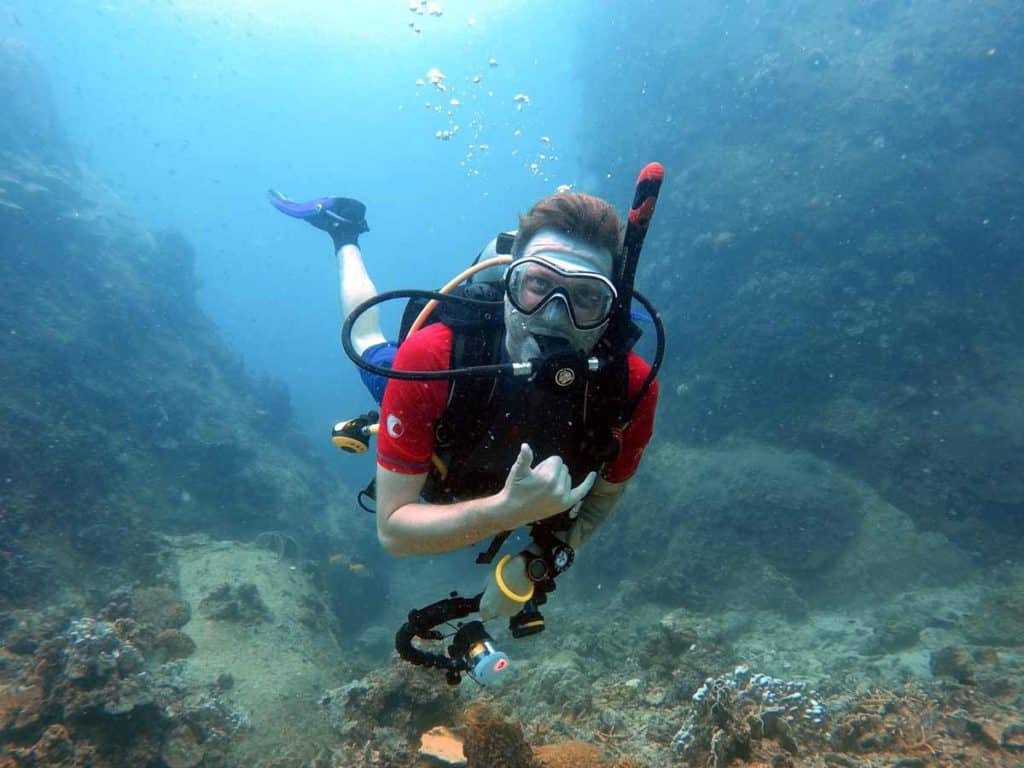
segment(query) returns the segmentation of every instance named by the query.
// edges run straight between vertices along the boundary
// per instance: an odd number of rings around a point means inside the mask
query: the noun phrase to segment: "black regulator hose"
[[[404,371],[380,366],[365,361],[355,349],[351,339],[352,329],[356,321],[367,311],[373,307],[386,301],[403,298],[408,299],[425,299],[441,301],[452,301],[476,306],[502,313],[503,302],[475,299],[433,291],[411,289],[385,292],[371,298],[357,306],[345,320],[342,330],[342,344],[345,352],[355,365],[371,373],[391,379],[414,381],[423,381],[446,380],[474,376],[499,375],[512,375],[516,369],[516,364],[510,363],[464,367],[466,368],[429,371]]]
[[[342,330],[342,345],[348,357],[359,367],[371,373],[391,379],[421,381],[447,380],[472,376],[501,375],[512,375],[516,373],[517,364],[509,363],[475,366],[453,369],[430,371],[406,371],[380,366],[364,360],[355,349],[351,337],[352,328],[357,320],[368,310],[389,300],[417,298],[459,302],[489,308],[497,312],[502,311],[503,302],[475,299],[433,291],[410,289],[384,292],[358,305],[344,322]],[[663,360],[665,345],[665,330],[659,314],[649,300],[634,290],[631,295],[642,304],[651,318],[657,332],[657,343],[656,354],[649,374],[633,401],[638,402],[655,378]]]
[[[637,291],[633,290],[632,298],[640,303],[648,313],[655,327],[657,338],[655,356],[651,364],[649,373],[635,395],[628,403],[625,413],[631,417],[633,412],[648,390],[655,379],[661,367],[665,355],[666,338],[663,324],[659,312],[649,300]]]

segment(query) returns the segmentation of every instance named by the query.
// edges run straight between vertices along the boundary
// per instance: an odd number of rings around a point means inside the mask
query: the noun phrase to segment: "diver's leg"
[[[358,244],[359,235],[370,230],[365,218],[366,208],[362,202],[353,198],[335,197],[324,197],[305,202],[293,201],[270,189],[268,200],[276,209],[289,216],[303,220],[331,236],[338,262],[341,305],[344,321],[359,304],[377,295],[376,288],[368,276]],[[378,309],[374,307],[363,314],[354,325],[352,332],[353,347],[361,357],[368,348],[388,342],[381,332]]]
[[[377,290],[366,270],[359,245],[353,243],[342,244],[337,250],[340,290],[340,296],[343,319],[347,319],[354,309],[362,303],[377,295]],[[351,336],[354,348],[360,356],[369,348],[387,341],[381,330],[378,307],[373,307],[363,313],[353,326]]]

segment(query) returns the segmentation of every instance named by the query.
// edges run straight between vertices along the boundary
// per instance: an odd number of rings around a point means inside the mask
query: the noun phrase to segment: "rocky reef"
[[[72,150],[53,100],[49,82],[41,63],[26,44],[12,37],[0,37],[0,99],[5,104],[4,115],[0,122],[0,151],[8,157],[15,154],[33,155],[48,163],[68,165],[72,160]]]
[[[560,654],[540,649],[526,650],[514,680],[499,690],[442,687],[438,674],[397,665],[327,693],[322,702],[331,710],[338,738],[333,764],[359,768],[384,765],[425,767],[438,765],[605,768],[739,766],[839,767],[850,768],[982,765],[1007,767],[1019,764],[1024,752],[1020,658],[991,652],[984,656],[951,647],[935,655],[936,679],[885,686],[823,677],[819,688],[802,679],[776,678],[743,664],[699,681],[685,671],[727,667],[726,658],[703,655],[697,649],[720,639],[709,632],[707,619],[666,616],[661,632],[690,641],[694,661],[681,653],[665,668],[596,649],[587,666],[602,670],[599,678],[588,680]],[[660,635],[647,628],[614,624],[605,631],[622,637],[623,646],[648,644]],[[424,733],[446,740],[446,750],[427,750],[428,758],[417,748]]]
[[[1024,540],[1022,287],[1022,180],[1021,79],[1014,70],[1023,23],[1014,3],[998,0],[978,9],[943,0],[886,3],[726,2],[712,4],[650,3],[618,15],[609,5],[584,21],[591,44],[578,53],[588,121],[583,130],[584,189],[619,201],[644,162],[662,160],[668,174],[638,275],[638,287],[660,307],[669,338],[655,440],[616,517],[578,558],[568,590],[580,600],[617,590],[605,614],[643,616],[647,665],[626,665],[639,699],[657,690],[659,709],[634,718],[625,706],[624,733],[633,733],[651,718],[647,739],[665,743],[665,720],[676,723],[674,754],[650,754],[628,737],[632,753],[655,765],[1016,765],[1024,629],[1016,598]],[[728,672],[728,660],[774,679],[814,686],[825,728],[807,728],[807,713],[781,711]],[[703,683],[690,672],[676,689],[666,681],[712,638],[724,643]],[[665,607],[659,620],[637,608],[646,602]]]
[[[267,530],[300,542],[303,557],[316,561],[332,551],[353,549],[354,537],[374,538],[370,526],[329,527],[329,499],[348,495],[294,424],[285,387],[249,375],[238,355],[228,348],[197,304],[193,249],[179,233],[150,231],[131,208],[75,158],[64,135],[41,68],[24,46],[9,40],[0,45],[0,89],[5,95],[0,121],[0,274],[6,289],[0,311],[0,390],[0,541],[0,609],[27,605],[63,587],[78,586],[77,573],[89,568],[88,587],[103,593],[128,581],[167,582],[160,534],[199,531],[250,539]]]
[[[250,716],[222,695],[235,684],[226,664],[212,670],[209,622],[250,627],[272,621],[263,600],[269,592],[280,605],[280,589],[251,585],[257,574],[233,575],[193,595],[190,567],[210,546],[203,533],[240,547],[263,570],[271,569],[302,602],[277,611],[273,621],[290,622],[334,652],[323,668],[338,664],[335,631],[357,632],[379,609],[386,572],[371,580],[330,566],[330,554],[377,548],[371,524],[336,504],[350,497],[293,421],[286,387],[250,375],[239,356],[227,347],[197,302],[194,251],[178,233],[154,231],[75,154],[62,128],[41,67],[23,44],[2,39],[0,53],[0,275],[5,287],[0,309],[0,670],[0,765],[191,768],[233,765]],[[298,636],[291,625],[266,630],[269,637]],[[282,651],[282,667],[292,672],[293,657]],[[253,701],[251,686],[232,699]],[[306,660],[323,647],[310,639]],[[241,642],[226,629],[220,642]],[[344,625],[331,606],[345,607]]]

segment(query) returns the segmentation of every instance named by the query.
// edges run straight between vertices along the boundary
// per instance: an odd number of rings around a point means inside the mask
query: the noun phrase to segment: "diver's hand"
[[[496,577],[496,569],[492,569],[489,573],[480,603],[479,612],[484,621],[497,617],[508,618],[522,610],[524,602],[515,601],[507,597],[501,590],[497,584]],[[518,555],[508,560],[502,569],[502,578],[507,588],[515,594],[524,596],[531,592],[531,583],[526,573],[524,557]]]
[[[577,487],[572,487],[569,471],[560,457],[551,456],[532,467],[533,453],[529,445],[525,443],[520,447],[520,452],[509,473],[502,491],[502,508],[508,519],[508,528],[513,528],[550,517],[575,506],[589,493],[598,475],[592,471]]]

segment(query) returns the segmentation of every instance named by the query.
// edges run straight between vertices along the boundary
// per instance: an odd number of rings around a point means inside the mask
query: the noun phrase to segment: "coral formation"
[[[481,702],[470,707],[465,714],[465,738],[464,749],[467,760],[467,768],[483,768],[491,766],[503,766],[507,768],[536,768],[532,750],[525,740],[520,724],[501,717],[493,707]]]
[[[773,739],[786,753],[797,754],[801,749],[801,744],[823,743],[827,716],[821,696],[802,683],[782,681],[763,674],[753,674],[746,666],[739,666],[729,675],[708,679],[692,696],[693,707],[690,717],[673,738],[673,744],[689,765],[704,765],[723,766],[735,758],[747,759],[752,753],[752,742]]]
[[[233,584],[224,583],[213,590],[201,600],[199,608],[210,618],[245,623],[264,621],[269,619],[269,611],[260,596],[258,587],[253,583]]]
[[[607,759],[601,749],[595,745],[579,741],[569,741],[539,746],[533,749],[534,758],[539,768],[629,768],[630,764],[627,760],[619,761],[612,761]]]
[[[462,742],[451,730],[444,726],[436,726],[421,734],[419,753],[431,757],[445,764],[459,766],[467,764]]]
[[[155,586],[135,589],[130,594],[130,613],[139,623],[151,625],[160,630],[173,630],[180,629],[188,623],[191,613],[189,604],[179,598],[175,592],[166,586]]]
[[[13,657],[9,669],[0,669],[0,742],[8,746],[9,759],[0,758],[0,766],[91,766],[95,768],[131,768],[163,764],[171,768],[195,768],[201,764],[212,766],[222,762],[226,745],[241,723],[235,715],[213,699],[197,705],[186,703],[170,669],[153,667],[135,639],[154,637],[156,628],[126,617],[111,621],[88,616],[75,619],[62,631],[46,632],[31,655],[21,653]]]
[[[165,629],[158,634],[154,641],[154,647],[160,654],[161,660],[173,660],[187,657],[195,651],[196,647],[195,643],[189,636],[177,629]]]
[[[592,744],[578,741],[572,741],[534,747],[533,752],[535,760],[543,768],[572,768],[578,766],[582,768],[600,768],[607,765],[600,748]]]
[[[924,688],[912,686],[898,692],[879,690],[869,692],[846,703],[842,716],[836,718],[830,731],[826,755],[839,753],[843,765],[862,766],[886,759],[896,764],[953,766],[968,765],[1012,766],[1017,759],[1012,741],[1018,723],[1013,710],[966,688]]]
[[[433,671],[411,666],[401,662],[393,662],[389,668],[325,693],[320,703],[328,709],[334,729],[345,744],[355,751],[371,744],[378,750],[390,750],[395,759],[410,759],[422,733],[437,725],[449,725],[455,721],[460,697],[459,689],[444,685]]]

